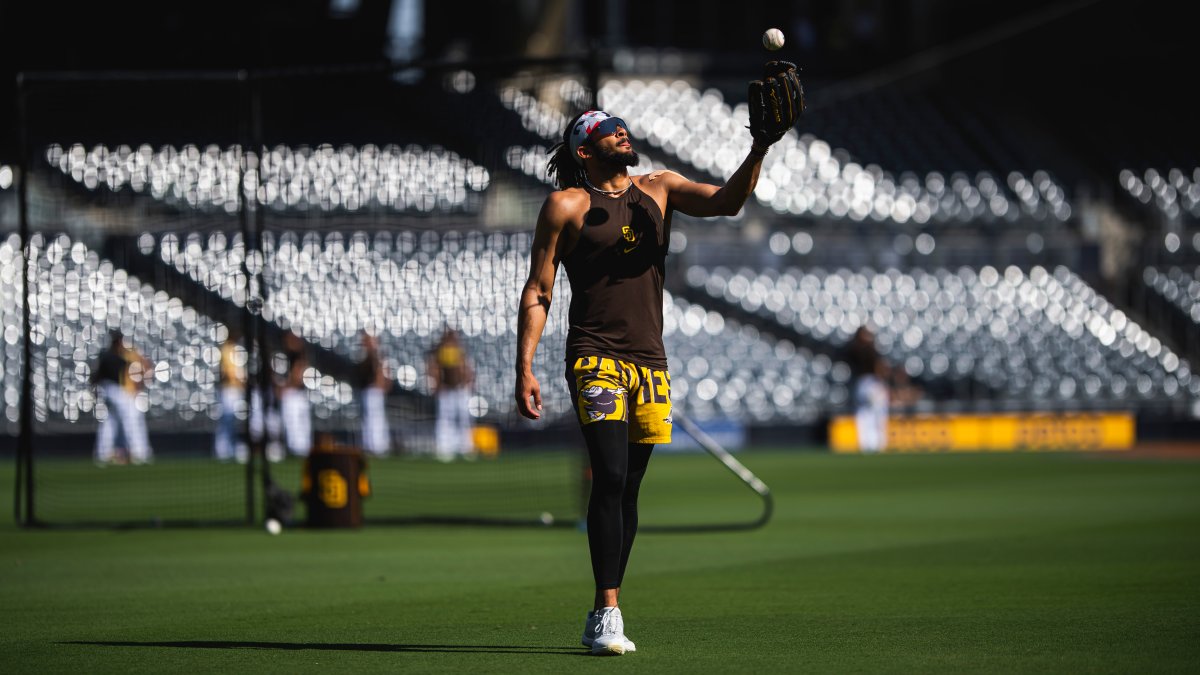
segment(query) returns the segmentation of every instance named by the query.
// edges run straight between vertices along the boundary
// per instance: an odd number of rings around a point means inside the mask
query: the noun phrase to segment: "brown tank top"
[[[591,192],[591,202],[575,247],[563,261],[572,290],[566,351],[568,363],[582,356],[608,356],[660,370],[668,366],[662,339],[664,271],[669,239],[669,227],[658,204],[635,185],[617,199]]]

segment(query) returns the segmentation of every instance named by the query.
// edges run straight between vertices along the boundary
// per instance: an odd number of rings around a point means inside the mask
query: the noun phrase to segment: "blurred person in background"
[[[696,183],[668,170],[632,177],[628,170],[639,163],[626,122],[603,111],[586,111],[569,122],[546,167],[559,188],[547,198],[538,217],[532,246],[530,274],[519,299],[515,397],[521,414],[533,420],[541,417],[540,385],[532,370],[536,348],[546,324],[559,263],[566,269],[572,292],[568,323],[566,377],[586,444],[593,478],[586,519],[595,590],[593,608],[586,617],[582,642],[596,655],[620,655],[637,649],[625,635],[618,598],[638,524],[638,494],[654,445],[671,442],[672,416],[668,363],[663,342],[663,285],[673,211],[697,217],[737,215],[755,188],[766,152],[792,127],[803,108],[802,94],[793,64],[768,63],[764,79],[750,84],[751,145],[745,159],[723,186]]]
[[[128,461],[139,465],[151,461],[152,453],[146,428],[144,413],[137,407],[136,398],[144,385],[143,379],[153,373],[153,365],[125,341],[123,334],[117,330],[112,330],[108,347],[101,353],[91,376],[91,382],[97,386],[106,403],[107,415],[98,429],[94,453],[95,462],[101,466],[126,461],[117,452],[117,447],[124,447],[128,453]]]
[[[285,370],[280,387],[279,401],[285,444],[288,452],[297,456],[307,456],[311,450],[312,438],[311,408],[303,376],[309,365],[305,346],[302,339],[291,331],[284,334],[283,343],[283,352],[286,363]]]
[[[455,329],[447,327],[428,355],[427,369],[436,398],[435,451],[437,458],[443,461],[450,461],[458,457],[472,457],[474,453],[474,444],[472,436],[472,421],[469,409],[469,402],[473,373],[469,358],[459,334]]]
[[[146,420],[146,410],[137,403],[148,382],[153,378],[154,364],[136,349],[129,340],[123,338],[121,342],[124,347],[124,356],[127,363],[127,376],[123,386],[132,403],[131,424],[126,430],[131,460],[136,464],[152,461],[152,449],[149,441]]]
[[[244,349],[239,355],[240,347],[239,343],[240,337],[235,330],[230,329],[220,351],[219,364],[220,391],[219,396],[220,415],[214,439],[214,454],[217,460],[227,462],[236,459],[241,462],[246,461],[247,451],[244,445],[239,442],[237,411],[245,397],[246,374]]]
[[[890,364],[878,353],[873,332],[865,325],[859,327],[846,346],[844,357],[850,367],[852,376],[856,428],[860,452],[875,453],[882,452],[886,447],[888,418],[890,405],[888,384],[892,374]]]
[[[357,364],[357,382],[359,389],[362,420],[362,442],[364,450],[377,456],[386,455],[390,449],[390,432],[386,412],[386,396],[392,383],[379,352],[378,341],[376,337],[364,331],[361,337],[364,358]]]

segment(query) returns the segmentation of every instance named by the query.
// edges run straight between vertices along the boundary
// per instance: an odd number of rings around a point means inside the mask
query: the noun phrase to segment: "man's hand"
[[[751,81],[748,90],[750,131],[756,145],[765,148],[776,142],[792,128],[805,108],[803,89],[798,77],[795,64],[785,61],[771,61],[764,65],[764,79]]]
[[[516,382],[515,393],[519,412],[524,417],[535,420],[540,419],[540,413],[542,406],[540,391],[540,384],[532,372],[523,372],[518,374]]]

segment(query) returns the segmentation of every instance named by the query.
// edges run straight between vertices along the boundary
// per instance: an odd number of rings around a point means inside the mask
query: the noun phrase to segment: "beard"
[[[628,153],[624,153],[600,147],[594,147],[594,153],[597,159],[603,163],[613,167],[632,167],[637,166],[640,160],[640,156],[631,149]]]

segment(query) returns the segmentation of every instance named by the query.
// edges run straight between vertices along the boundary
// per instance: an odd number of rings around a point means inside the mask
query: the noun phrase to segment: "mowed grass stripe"
[[[277,538],[250,529],[33,532],[3,527],[1,600],[7,609],[0,649],[6,672],[408,672],[548,672],[608,670],[662,672],[1195,672],[1200,649],[1200,463],[1100,462],[1074,455],[838,457],[802,452],[747,452],[741,458],[773,488],[778,511],[770,526],[750,533],[640,536],[623,597],[629,635],[639,643],[639,653],[615,660],[587,659],[576,646],[590,590],[585,537],[575,530],[406,527],[343,532],[290,531]],[[656,514],[714,518],[757,512],[756,498],[710,459],[665,454],[655,458],[645,489],[645,523]]]

